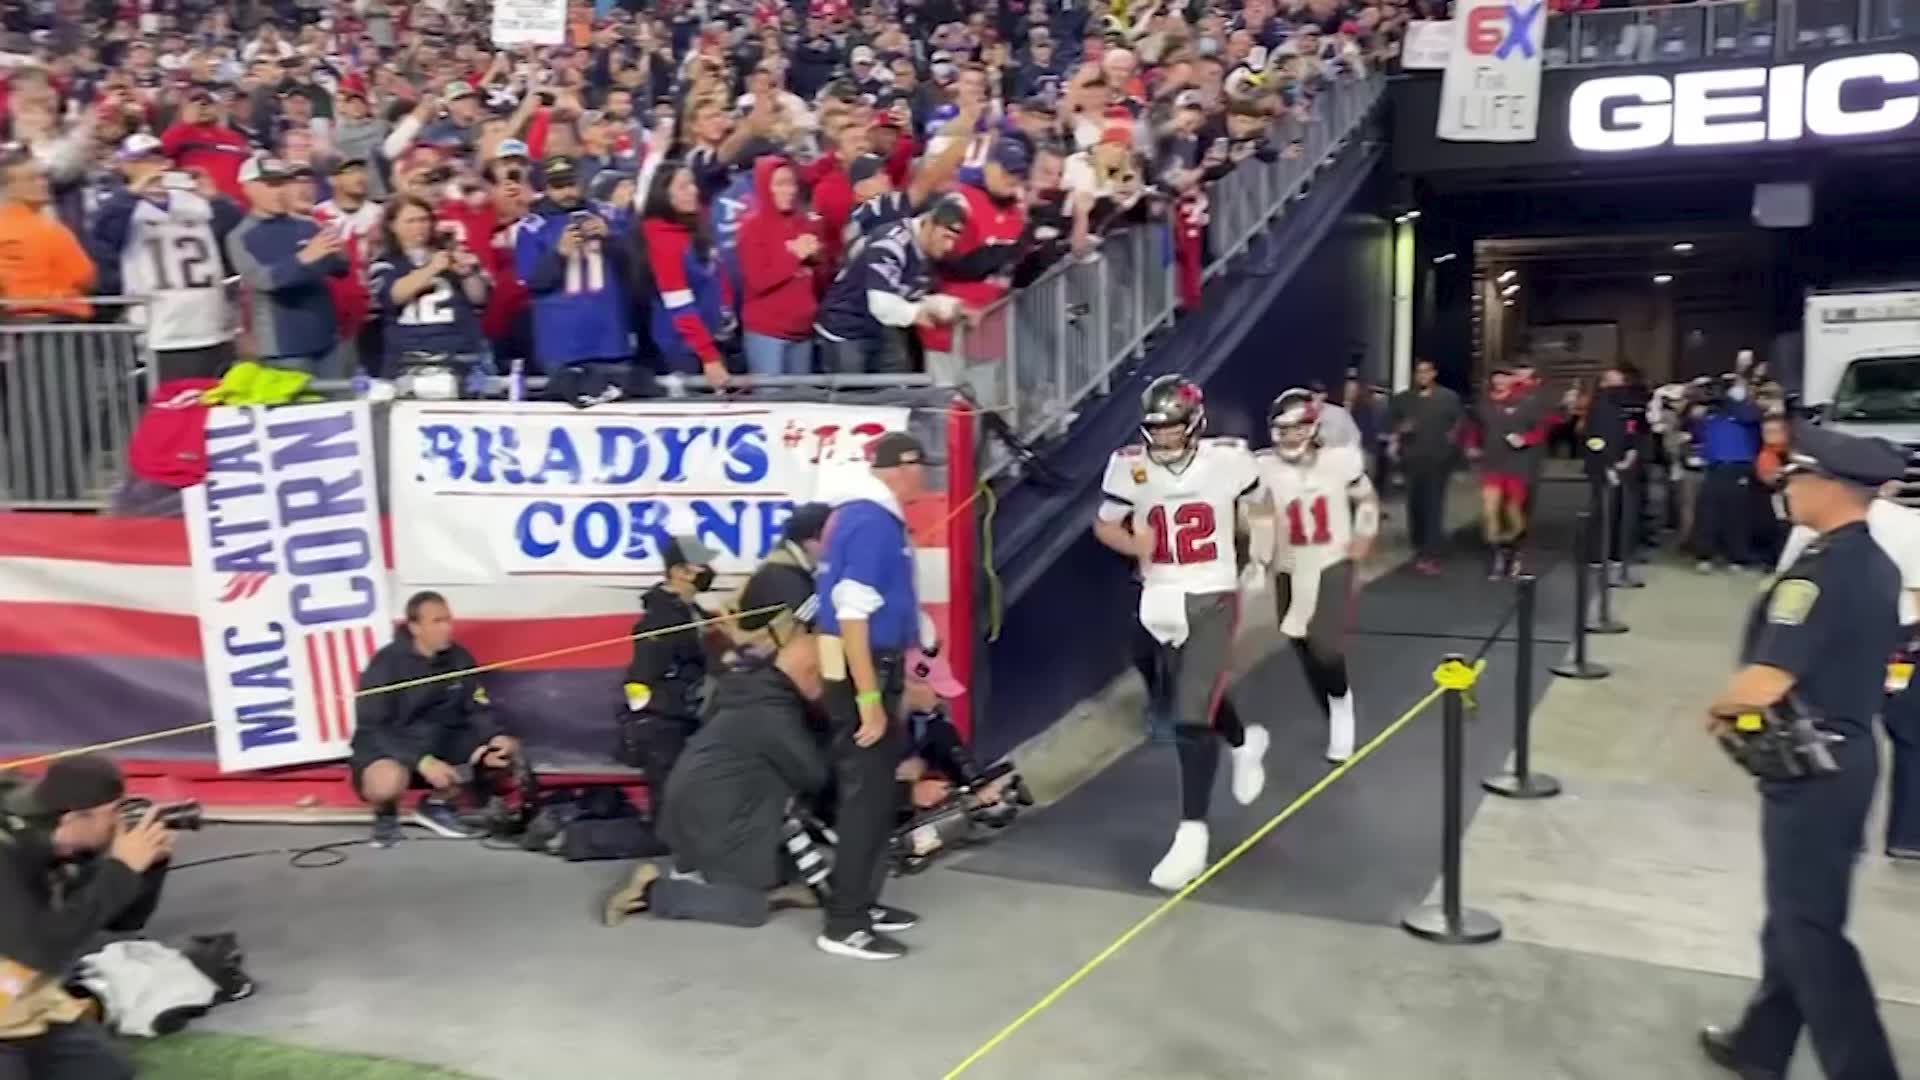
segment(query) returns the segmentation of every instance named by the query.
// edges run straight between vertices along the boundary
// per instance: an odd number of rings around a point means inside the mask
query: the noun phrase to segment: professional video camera
[[[1003,762],[977,774],[957,787],[939,804],[915,814],[912,819],[895,830],[890,838],[889,855],[896,875],[917,874],[944,852],[986,841],[1017,818],[1021,808],[1032,805],[1033,799],[1019,776],[1013,774],[1013,763]],[[979,792],[1008,776],[999,800],[990,804],[982,801]]]
[[[1740,708],[1720,717],[1728,722],[1718,735],[1722,747],[1734,762],[1761,780],[1795,780],[1830,775],[1841,771],[1831,747],[1845,738],[1820,729],[1816,718],[1803,709],[1795,695],[1791,695],[1773,708]]]
[[[144,797],[130,797],[120,802],[119,811],[124,822],[129,826],[137,825],[151,811],[156,811],[158,822],[168,829],[183,831],[197,831],[203,827],[205,815],[203,804],[192,800],[169,803],[159,803]]]

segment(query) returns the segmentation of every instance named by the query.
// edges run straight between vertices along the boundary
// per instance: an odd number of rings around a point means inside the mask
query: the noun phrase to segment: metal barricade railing
[[[979,314],[973,322],[956,330],[953,349],[966,361],[965,386],[982,409],[995,411],[1024,442],[1064,432],[1087,397],[1106,392],[1117,368],[1143,355],[1154,334],[1171,323],[1179,303],[1172,226],[1162,221],[1107,233],[1091,257],[1071,258]],[[1209,187],[1207,239],[1213,257],[1203,270],[1208,279],[1222,273],[1307,189],[1316,173],[1367,118],[1384,89],[1384,78],[1337,82],[1316,98],[1310,120],[1285,122],[1275,133],[1275,141],[1290,148],[1271,162],[1250,157]],[[985,468],[992,475],[1013,460],[1005,447],[989,443]]]
[[[46,317],[47,301],[0,301],[0,455],[0,507],[15,509],[91,509],[105,506],[124,471],[124,460],[153,369],[143,326],[134,321],[80,321],[70,316]],[[131,310],[144,301],[118,297],[88,299],[97,317]]]

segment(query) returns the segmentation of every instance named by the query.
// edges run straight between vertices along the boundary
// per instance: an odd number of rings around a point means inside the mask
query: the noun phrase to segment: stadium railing
[[[1024,443],[1056,435],[1069,428],[1084,400],[1107,391],[1117,369],[1143,355],[1152,336],[1172,323],[1178,311],[1170,225],[1155,222],[1106,234],[1092,258],[1070,259],[984,311],[973,325],[955,330],[954,351],[965,359],[965,382],[980,408],[997,413]],[[1384,91],[1384,77],[1337,82],[1316,98],[1310,120],[1290,123],[1279,141],[1300,147],[1270,163],[1250,158],[1209,187],[1208,280],[1218,276],[1309,187],[1314,176],[1366,119]],[[987,476],[1006,468],[1014,460],[1005,448],[994,442],[987,447]]]
[[[1545,32],[1544,63],[1552,68],[1678,62],[1719,57],[1766,61],[1806,51],[1914,36],[1920,29],[1920,5],[1911,0],[1708,0],[1700,3],[1647,5],[1575,12],[1548,19]]]
[[[144,329],[132,320],[85,322],[41,316],[49,301],[0,301],[0,499],[0,506],[45,509],[89,509],[104,506],[123,472],[127,447],[143,401],[151,393],[146,381],[153,369]],[[94,297],[87,300],[97,314],[109,314],[116,308],[132,312],[146,301],[129,297]]]
[[[975,325],[956,329],[953,349],[969,362],[963,382],[980,409],[997,412],[1024,441],[1065,430],[1080,403],[1102,391],[1120,366],[1144,354],[1151,337],[1172,322],[1176,312],[1176,282],[1169,226],[1157,223],[1107,233],[1091,259],[1069,260],[980,314]],[[33,302],[0,302],[0,509],[98,509],[107,507],[126,472],[125,455],[155,368],[143,329],[136,321],[23,320],[13,315]],[[1337,81],[1315,99],[1310,120],[1284,122],[1275,141],[1299,147],[1271,163],[1249,158],[1209,188],[1208,279],[1218,276],[1311,184],[1313,176],[1366,118],[1383,93],[1385,78]],[[756,378],[751,385],[772,394],[855,392],[932,385],[929,376],[819,376]],[[134,308],[145,300],[134,297],[89,298],[95,309]],[[1011,460],[1004,447],[992,444],[986,470],[996,473]],[[694,380],[668,387],[673,396],[704,396],[705,386]],[[345,380],[312,386],[331,398],[356,392]],[[489,396],[505,396],[507,379],[489,379]],[[528,379],[528,389],[537,393],[542,380]]]

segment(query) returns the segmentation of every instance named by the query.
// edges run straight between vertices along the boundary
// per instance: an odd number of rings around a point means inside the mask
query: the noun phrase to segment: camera
[[[145,797],[133,797],[122,800],[119,809],[124,824],[129,827],[137,825],[152,811],[156,813],[157,821],[168,829],[180,831],[196,831],[203,827],[205,817],[203,804],[192,800],[169,803],[158,803]]]

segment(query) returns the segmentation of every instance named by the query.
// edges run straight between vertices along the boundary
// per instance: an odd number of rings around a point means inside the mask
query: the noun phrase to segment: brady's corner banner
[[[511,407],[411,402],[390,409],[390,474],[396,570],[401,580],[416,585],[482,585],[557,576],[654,577],[662,572],[662,550],[673,535],[695,535],[715,552],[718,574],[747,574],[775,544],[793,505],[826,496],[864,466],[867,443],[887,431],[907,428],[909,408],[818,404],[633,403],[580,410],[564,404],[529,403]]]
[[[371,412],[364,401],[267,408],[212,409],[207,421],[208,477],[184,493],[194,592],[220,766],[229,772],[338,759],[348,753],[358,672],[392,633],[380,523]]]
[[[1456,0],[1452,19],[1453,37],[1443,76],[1436,131],[1438,139],[1462,142],[1530,142],[1535,140],[1540,109],[1546,0]]]
[[[494,0],[491,34],[492,42],[499,45],[531,44],[550,46],[562,45],[566,43],[568,7],[567,0]]]

